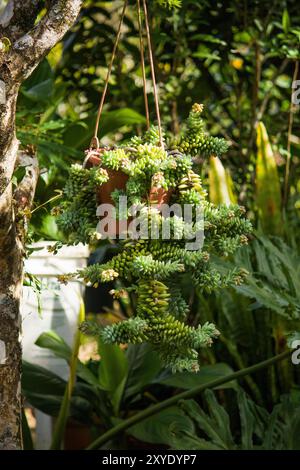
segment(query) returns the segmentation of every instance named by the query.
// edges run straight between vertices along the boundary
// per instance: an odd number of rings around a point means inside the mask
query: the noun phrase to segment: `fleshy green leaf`
[[[275,159],[268,136],[266,129],[263,123],[259,122],[257,126],[257,148],[256,171],[256,190],[258,215],[260,224],[264,232],[270,234],[277,235],[281,235],[283,225],[281,211],[281,191],[279,178]]]

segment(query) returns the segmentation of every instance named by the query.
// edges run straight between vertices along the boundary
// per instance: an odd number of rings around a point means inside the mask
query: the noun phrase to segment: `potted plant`
[[[107,170],[108,180],[96,187],[97,199],[98,204],[113,204],[116,202],[112,195],[116,190],[125,192],[128,180],[130,180],[128,196],[130,192],[133,199],[135,194],[139,196],[141,201],[146,199],[151,203],[160,205],[169,201],[172,190],[172,188],[167,188],[164,179],[163,171],[170,167],[171,170],[176,164],[173,156],[163,149],[153,151],[152,146],[159,146],[159,132],[155,127],[151,127],[146,133],[143,138],[138,139],[134,138],[126,145],[118,147],[101,147],[94,149],[90,149],[86,151],[87,156],[84,165],[89,168],[94,167],[99,167]],[[149,158],[153,158],[153,167],[151,170],[147,163]],[[139,191],[134,190],[134,180],[140,187]]]
[[[69,243],[90,242],[100,237],[95,231],[97,223],[96,208],[99,187],[109,181],[108,170],[121,171],[128,176],[125,188],[113,190],[110,196],[116,205],[121,195],[126,195],[130,204],[139,204],[142,222],[149,227],[156,225],[159,237],[134,237],[122,242],[120,252],[107,263],[93,265],[78,271],[75,275],[91,285],[118,279],[122,284],[122,288],[111,293],[118,298],[128,291],[136,295],[136,309],[133,317],[102,329],[95,325],[85,323],[82,327],[84,331],[100,335],[103,341],[109,343],[135,343],[148,342],[152,344],[165,364],[175,370],[198,370],[198,348],[210,346],[219,333],[214,325],[210,323],[193,327],[186,324],[185,319],[189,308],[181,290],[181,277],[187,276],[192,284],[201,290],[211,291],[216,288],[242,282],[246,272],[237,268],[231,271],[221,272],[210,259],[210,255],[216,253],[226,255],[234,251],[243,244],[247,243],[247,234],[251,229],[251,223],[243,218],[244,209],[238,206],[216,207],[206,201],[206,194],[198,174],[193,171],[192,155],[219,156],[228,149],[226,140],[209,136],[205,131],[202,116],[203,106],[196,104],[192,108],[184,130],[179,138],[171,141],[168,150],[159,145],[159,132],[152,128],[142,137],[135,137],[119,148],[102,152],[100,165],[88,169],[76,165],[72,167],[59,212],[58,225],[68,238]],[[170,195],[171,203],[176,203],[179,207],[190,206],[192,217],[188,222],[182,215],[169,213],[166,217],[149,196],[154,187],[161,188]],[[205,232],[204,245],[193,250],[187,249],[187,241],[204,228]],[[167,239],[163,236],[164,223],[169,223],[170,235]],[[205,221],[196,219],[199,208],[203,212]]]

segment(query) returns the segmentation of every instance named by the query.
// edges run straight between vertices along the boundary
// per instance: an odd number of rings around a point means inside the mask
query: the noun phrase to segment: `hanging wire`
[[[150,32],[148,14],[146,0],[143,0],[143,6],[145,18],[146,31],[147,37],[148,49],[150,66],[153,85],[153,89],[155,105],[159,133],[160,143],[161,146],[164,150],[164,145],[162,133],[161,120],[160,115],[158,95],[156,81],[152,49]]]
[[[107,93],[108,85],[111,74],[112,68],[116,53],[119,41],[121,34],[121,30],[124,18],[128,0],[125,0],[118,28],[117,34],[112,53],[111,59],[109,65],[101,98],[98,110],[94,134],[90,146],[92,148],[98,148],[99,144],[98,133],[100,120],[102,113],[106,95]]]
[[[144,55],[144,46],[142,30],[141,9],[140,4],[140,0],[137,0],[138,25],[139,27],[139,38],[140,46],[141,64],[142,72],[143,84],[144,100],[145,106],[145,110],[147,126],[148,130],[150,126],[149,107],[147,94],[146,83],[145,60]]]
[[[107,73],[101,98],[98,109],[95,127],[94,134],[90,144],[90,149],[96,149],[100,146],[98,137],[99,125],[107,92],[108,86],[115,57],[121,34],[121,30],[124,18],[128,0],[124,0],[124,4],[118,28],[115,42],[113,48],[112,54]],[[160,146],[164,149],[164,145],[162,131],[158,96],[155,73],[151,40],[147,7],[146,0],[143,0],[143,7],[145,19],[146,33],[150,65],[156,114],[157,118],[159,135]],[[144,96],[147,127],[149,130],[150,124],[149,109],[146,85],[146,78],[145,65],[144,48],[142,28],[141,9],[140,0],[137,0],[138,21],[139,29],[140,49]]]

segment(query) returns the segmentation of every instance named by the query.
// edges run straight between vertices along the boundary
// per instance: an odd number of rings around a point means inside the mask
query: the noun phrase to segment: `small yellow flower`
[[[230,60],[230,65],[235,68],[235,69],[240,70],[243,68],[243,64],[244,62],[242,58],[235,58]]]
[[[74,277],[75,276],[71,273],[67,274],[58,275],[56,276],[59,283],[60,282],[62,284],[67,285],[69,281],[70,282]]]
[[[204,104],[194,103],[192,107],[192,112],[201,114],[204,108]]]
[[[119,276],[119,275],[120,274],[113,269],[106,269],[108,270],[104,270],[101,274],[101,281],[104,282],[112,281]]]

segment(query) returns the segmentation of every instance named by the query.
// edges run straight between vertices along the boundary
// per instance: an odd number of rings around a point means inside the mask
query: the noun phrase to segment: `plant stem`
[[[252,95],[252,110],[251,127],[248,146],[247,156],[247,160],[249,160],[251,153],[253,149],[253,145],[256,132],[256,126],[258,121],[257,117],[258,115],[258,111],[257,107],[258,103],[258,96],[261,77],[262,64],[261,49],[258,41],[256,40],[254,44],[255,50],[255,72],[253,84]]]
[[[289,190],[289,179],[291,159],[291,139],[293,123],[294,113],[294,109],[295,107],[292,99],[293,93],[293,87],[292,89],[289,114],[288,124],[287,147],[287,156],[285,172],[284,191],[283,204],[283,208],[286,208],[288,200]],[[299,61],[296,59],[292,82],[296,81],[298,75],[299,69]]]
[[[72,394],[76,379],[76,370],[78,359],[78,355],[79,349],[81,342],[81,333],[78,328],[75,334],[74,342],[71,359],[70,360],[70,372],[68,382],[65,391],[56,423],[52,439],[50,450],[61,450],[63,443],[64,435],[68,419],[71,402]],[[80,298],[80,309],[78,317],[78,327],[85,319],[85,310],[83,300],[84,299]]]
[[[222,334],[220,339],[225,345],[232,356],[237,365],[240,369],[245,370],[244,362],[238,351],[237,347],[233,344],[230,343]],[[253,379],[247,375],[245,377],[245,381],[250,389],[256,402],[260,404],[261,406],[263,403],[263,399],[259,389],[257,385]]]
[[[292,351],[285,351],[285,352],[249,367],[226,376],[198,386],[178,394],[146,409],[123,421],[96,439],[87,449],[88,450],[98,449],[98,448],[121,432],[129,428],[133,425],[171,406],[176,404],[181,400],[191,398],[197,395],[206,389],[216,387],[253,373],[259,370],[270,366],[275,363],[283,360],[287,358],[291,355]]]

